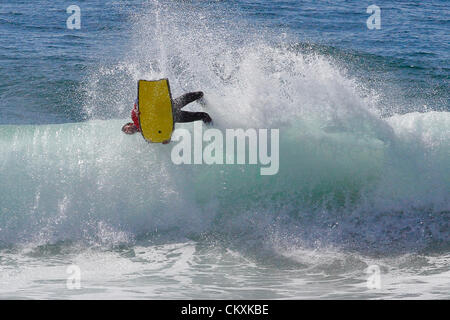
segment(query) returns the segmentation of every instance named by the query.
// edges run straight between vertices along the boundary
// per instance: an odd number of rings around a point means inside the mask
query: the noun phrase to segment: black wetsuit
[[[173,100],[173,104],[174,122],[183,123],[187,122],[191,122],[201,120],[206,123],[210,123],[212,121],[210,117],[207,113],[203,112],[196,112],[182,111],[181,109],[188,104],[199,99],[203,97],[203,92],[190,92],[192,93],[187,93]]]

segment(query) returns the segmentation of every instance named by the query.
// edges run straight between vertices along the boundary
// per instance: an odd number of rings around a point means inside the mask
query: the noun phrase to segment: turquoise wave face
[[[208,232],[240,240],[254,238],[264,241],[276,234],[286,241],[302,241],[306,246],[321,243],[365,251],[413,250],[446,245],[448,234],[450,170],[448,160],[449,141],[447,132],[450,122],[450,114],[436,112],[425,114],[416,113],[388,118],[384,124],[393,131],[389,141],[376,135],[333,130],[316,121],[299,120],[280,129],[280,172],[274,176],[260,176],[259,167],[246,165],[175,165],[170,161],[171,146],[147,144],[140,136],[128,136],[121,133],[120,128],[124,121],[97,121],[60,125],[34,126],[1,126],[0,180],[1,226],[0,241],[5,244],[32,243],[51,243],[62,241],[132,242],[155,231],[181,236],[198,237]],[[184,125],[189,131],[192,125]]]

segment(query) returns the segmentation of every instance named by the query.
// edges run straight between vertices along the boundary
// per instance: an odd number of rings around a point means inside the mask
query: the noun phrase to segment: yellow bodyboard
[[[139,118],[141,131],[142,134],[147,141],[154,143],[158,143],[170,140],[174,127],[172,107],[172,100],[168,78],[154,81],[139,80],[138,85],[138,106],[140,114]]]

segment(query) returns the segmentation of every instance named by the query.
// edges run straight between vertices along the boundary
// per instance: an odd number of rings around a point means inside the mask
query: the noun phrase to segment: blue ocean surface
[[[2,0],[0,7],[0,298],[121,298],[198,299],[399,298],[449,299],[450,288],[450,6],[448,1],[249,1],[179,1],[159,0],[101,1],[30,1]],[[126,136],[119,129],[130,117],[138,79],[156,79],[169,77],[174,97],[189,91],[202,90],[216,128],[275,128],[280,130],[280,169],[277,175],[263,177],[254,165],[174,165],[171,160],[171,146],[147,144],[140,135]],[[68,267],[74,265],[81,269],[81,289],[67,288]],[[81,29],[67,28],[69,4],[80,6]],[[369,29],[367,21],[374,12],[367,9],[373,4],[380,8],[380,28]],[[373,289],[367,282],[374,267],[380,272],[381,285]],[[186,109],[200,111],[205,107],[195,102]],[[176,124],[177,128],[194,131],[192,124]]]

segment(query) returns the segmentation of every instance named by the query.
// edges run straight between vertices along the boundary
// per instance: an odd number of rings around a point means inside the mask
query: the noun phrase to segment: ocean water
[[[7,0],[0,7],[0,298],[63,299],[360,299],[450,299],[450,174],[449,1],[444,1],[284,1],[243,0],[229,1],[72,1],[81,7],[81,30],[68,30],[66,25],[68,1],[28,1]],[[125,136],[120,129],[128,118],[135,98],[137,79],[170,78],[173,95],[195,90],[204,90],[208,109],[218,128],[276,128],[280,130],[280,169],[278,175],[262,176],[254,165],[173,165],[170,146],[147,144],[139,135]],[[368,30],[366,8],[374,3],[381,8],[381,29]],[[70,287],[74,270],[79,270],[80,289]],[[202,110],[195,102],[187,109]],[[176,125],[193,131],[192,124]]]

